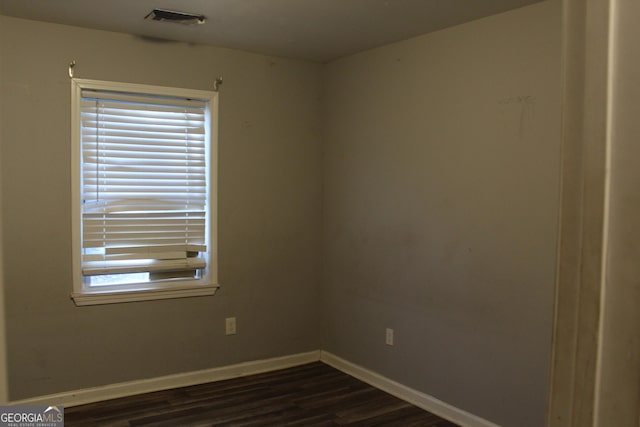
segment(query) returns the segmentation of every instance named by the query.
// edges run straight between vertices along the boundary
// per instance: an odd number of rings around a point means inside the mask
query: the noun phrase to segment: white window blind
[[[152,279],[165,280],[175,278],[200,278],[207,265],[207,208],[208,204],[207,105],[206,101],[172,97],[89,89],[82,89],[80,103],[82,265],[82,277],[148,272]]]

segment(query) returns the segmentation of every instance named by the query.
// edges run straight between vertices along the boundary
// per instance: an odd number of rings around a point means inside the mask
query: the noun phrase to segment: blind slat
[[[107,261],[87,261],[83,263],[82,270],[85,276],[109,274],[136,273],[141,272],[167,272],[193,270],[205,268],[206,264],[205,260],[201,258],[188,258],[181,260],[129,260]]]
[[[106,254],[145,253],[161,252],[171,250],[175,251],[176,250],[188,252],[206,252],[207,248],[205,245],[186,245],[168,245],[146,246],[134,246],[118,247],[116,246],[105,249]]]
[[[146,239],[139,238],[131,239],[122,238],[118,239],[111,239],[110,243],[113,245],[123,246],[134,245],[145,245],[149,246],[166,245],[176,245],[181,243],[184,244],[185,240],[181,238],[172,238],[169,236],[161,236],[155,237],[151,236]],[[85,240],[85,248],[98,250],[96,249],[104,248],[102,236],[101,238],[94,240]],[[194,240],[187,242],[193,244],[205,244],[204,240],[192,239]]]
[[[184,167],[185,159],[167,159],[149,158],[143,159],[132,157],[120,157],[116,159],[111,159],[112,162],[116,162],[115,164],[119,166],[139,167],[156,166],[174,166],[183,170],[188,170]],[[192,163],[194,168],[201,167],[205,167],[205,159],[201,159],[195,160],[191,159],[190,163]],[[100,159],[92,158],[88,160],[94,160],[94,162],[88,162],[87,165],[88,169],[96,170],[96,165],[100,165]]]
[[[205,108],[206,102],[202,100],[170,97],[131,93],[87,89],[83,89],[81,94],[83,101],[90,100],[98,100],[104,102],[111,102],[114,104],[120,104],[119,101],[126,105],[134,105],[138,104],[173,107],[177,106],[197,108]]]
[[[173,259],[186,259],[188,256],[187,252],[175,251],[177,252],[154,252],[152,257],[141,254],[115,254],[111,255],[99,254],[88,254],[83,256],[83,261],[112,261],[125,260],[148,259],[166,260]]]

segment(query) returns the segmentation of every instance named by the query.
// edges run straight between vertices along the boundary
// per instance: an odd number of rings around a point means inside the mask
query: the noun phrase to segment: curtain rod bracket
[[[218,92],[219,91],[219,87],[223,84],[223,76],[218,76],[214,81],[213,87],[214,91]]]
[[[71,62],[70,62],[68,70],[69,78],[72,79],[73,79],[74,75],[74,69],[76,65],[76,61],[74,60]]]

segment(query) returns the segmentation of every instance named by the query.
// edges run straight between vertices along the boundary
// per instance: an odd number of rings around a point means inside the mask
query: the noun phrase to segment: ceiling
[[[207,44],[271,55],[325,62],[368,49],[535,3],[542,0],[0,0],[0,14],[29,19],[133,34],[149,38]],[[207,18],[206,24],[189,26],[172,23],[143,20],[153,8],[159,8],[201,14]]]

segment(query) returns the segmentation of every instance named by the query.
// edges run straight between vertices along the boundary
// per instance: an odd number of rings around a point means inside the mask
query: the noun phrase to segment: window
[[[72,79],[72,199],[74,290],[72,295],[77,305],[97,304],[214,294],[217,288],[216,253],[216,146],[217,93],[213,92],[76,79]]]

